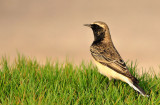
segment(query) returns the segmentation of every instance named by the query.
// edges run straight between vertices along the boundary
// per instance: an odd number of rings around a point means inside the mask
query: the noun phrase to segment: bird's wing
[[[135,82],[138,83],[138,80],[133,76],[132,76],[127,67],[125,63],[119,54],[114,47],[115,46],[111,46],[108,48],[105,47],[105,48],[101,45],[103,47],[95,47],[91,46],[90,50],[92,55],[95,60],[108,67],[121,74],[128,77]]]

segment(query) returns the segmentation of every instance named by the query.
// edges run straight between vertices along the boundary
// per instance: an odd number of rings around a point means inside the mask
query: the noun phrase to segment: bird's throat
[[[99,42],[110,42],[111,40],[111,38],[110,33],[104,32],[94,32],[94,42],[98,43]]]

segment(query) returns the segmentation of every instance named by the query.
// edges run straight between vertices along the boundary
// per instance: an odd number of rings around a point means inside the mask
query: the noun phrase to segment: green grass
[[[91,63],[85,65],[82,61],[82,65],[76,66],[73,64],[66,61],[63,65],[57,62],[52,63],[48,60],[45,65],[41,65],[34,59],[30,59],[23,56],[19,56],[10,67],[8,61],[5,56],[0,59],[0,104],[6,105],[7,104],[38,104],[47,105],[52,104],[56,105],[73,104],[77,105],[84,104],[90,105],[94,104],[99,105],[103,104],[110,105],[139,105],[143,104],[144,105],[156,105],[160,104],[160,78],[156,76],[152,77],[146,73],[145,73],[140,76],[136,73],[136,66],[132,63],[130,64],[129,69],[133,75],[137,77],[140,82],[139,84],[150,96],[149,98],[141,96],[135,91],[127,84],[118,80],[114,83],[115,82],[111,81],[109,86],[110,87],[106,88],[109,81],[108,78],[98,73],[97,68]]]

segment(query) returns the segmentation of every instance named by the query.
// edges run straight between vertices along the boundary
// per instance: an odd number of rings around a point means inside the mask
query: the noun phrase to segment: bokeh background
[[[47,57],[53,61],[57,59],[60,61],[64,61],[67,57],[76,64],[78,64],[83,60],[89,62],[91,59],[89,48],[93,40],[93,35],[92,30],[82,25],[86,23],[91,23],[98,20],[103,21],[107,23],[110,29],[113,41],[117,49],[122,57],[125,61],[129,60],[136,61],[137,59],[138,66],[141,70],[142,67],[147,70],[152,66],[156,72],[160,72],[159,66],[160,64],[159,60],[160,58],[160,0],[131,0],[133,1],[121,0],[117,1],[113,0],[52,0],[0,0],[0,56],[6,55],[9,56],[11,61],[17,56],[17,52],[26,55],[24,56],[35,57],[40,63],[44,63]]]

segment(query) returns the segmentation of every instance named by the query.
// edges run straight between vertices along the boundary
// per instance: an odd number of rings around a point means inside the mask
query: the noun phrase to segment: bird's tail
[[[136,83],[132,82],[134,83],[128,83],[129,85],[137,91],[144,96],[150,97],[148,96],[150,95],[147,95],[143,89]]]

